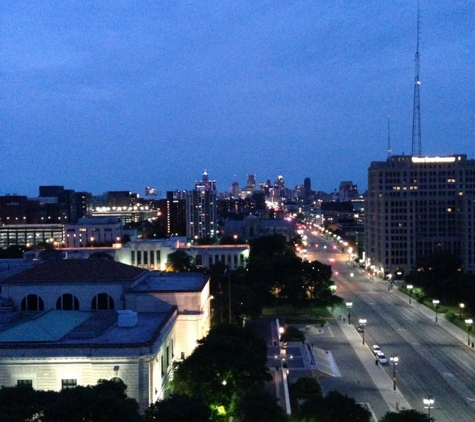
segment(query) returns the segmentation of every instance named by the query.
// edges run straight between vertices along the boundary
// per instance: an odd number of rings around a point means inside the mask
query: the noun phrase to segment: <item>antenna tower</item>
[[[388,139],[387,154],[388,158],[391,157],[392,153],[391,147],[390,130],[390,115],[388,115]]]
[[[419,0],[417,3],[417,40],[415,58],[415,77],[414,92],[413,115],[412,142],[412,156],[421,156],[421,130],[420,107],[420,57],[419,52],[420,30],[420,17]]]

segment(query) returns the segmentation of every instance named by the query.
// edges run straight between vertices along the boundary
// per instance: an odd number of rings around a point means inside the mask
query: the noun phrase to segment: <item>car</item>
[[[372,348],[373,354],[375,355],[379,352],[381,352],[381,350],[379,346],[380,345],[373,345]]]
[[[360,325],[356,327],[356,330],[359,332],[363,332],[364,330],[364,326]]]
[[[376,357],[378,361],[382,364],[383,364],[387,363],[387,359],[383,352],[380,351],[376,353]]]

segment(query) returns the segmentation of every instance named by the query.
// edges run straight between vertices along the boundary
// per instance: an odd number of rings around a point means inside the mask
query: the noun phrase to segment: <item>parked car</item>
[[[387,363],[387,359],[384,354],[384,353],[380,351],[376,353],[376,357],[381,364],[383,364]]]
[[[360,325],[359,324],[356,328],[357,331],[359,332],[363,332],[364,330],[364,326]]]
[[[372,348],[373,354],[375,355],[379,352],[381,352],[381,350],[379,346],[377,345],[373,345]]]

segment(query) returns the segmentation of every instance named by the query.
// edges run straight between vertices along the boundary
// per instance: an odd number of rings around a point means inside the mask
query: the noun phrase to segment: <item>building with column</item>
[[[372,162],[368,172],[368,189],[365,206],[365,242],[366,264],[379,274],[391,274],[400,278],[409,272],[420,258],[430,255],[437,251],[444,251],[461,257],[465,271],[475,271],[475,160],[469,159],[463,154],[439,157],[391,156],[384,162]]]

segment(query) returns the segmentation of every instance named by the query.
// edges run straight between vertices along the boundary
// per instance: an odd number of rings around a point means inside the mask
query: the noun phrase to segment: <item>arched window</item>
[[[92,310],[114,310],[114,301],[112,297],[105,293],[100,293],[93,298],[91,306]]]
[[[56,305],[56,309],[59,310],[79,310],[79,302],[77,298],[71,294],[63,294],[62,296],[57,299]]]
[[[44,311],[44,303],[42,299],[42,298],[37,295],[33,294],[30,294],[23,298],[21,302],[21,311]]]

